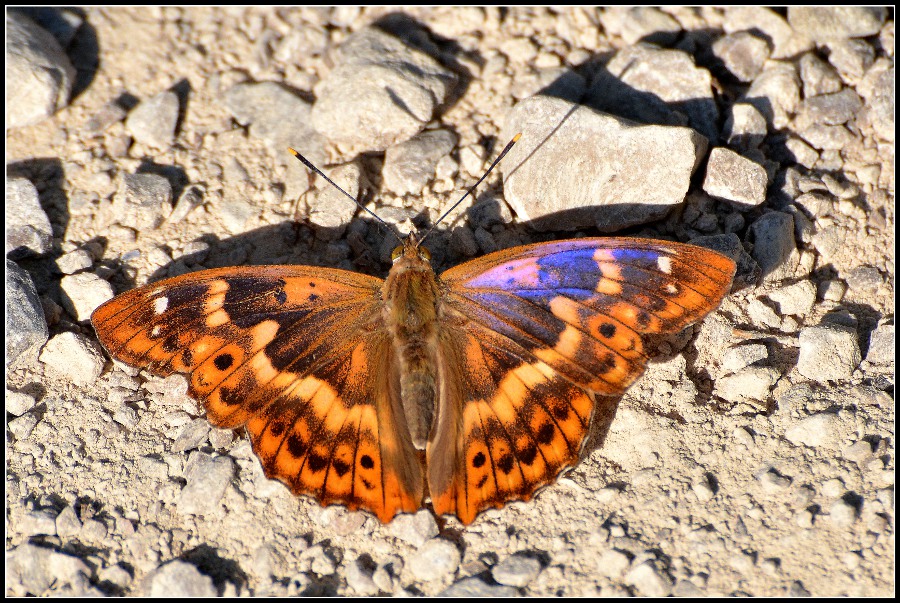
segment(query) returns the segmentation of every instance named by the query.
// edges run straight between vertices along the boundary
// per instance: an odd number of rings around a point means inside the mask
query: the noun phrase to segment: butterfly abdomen
[[[424,449],[432,427],[436,400],[438,304],[439,289],[436,277],[429,263],[417,254],[413,257],[404,256],[396,262],[384,284],[383,293],[385,322],[392,337],[399,364],[402,406],[412,441],[417,449]]]

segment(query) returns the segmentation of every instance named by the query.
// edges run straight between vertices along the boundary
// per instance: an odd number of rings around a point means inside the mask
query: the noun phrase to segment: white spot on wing
[[[660,256],[657,260],[658,267],[663,273],[667,274],[671,274],[672,267],[671,264],[671,258],[664,256]]]
[[[158,337],[161,331],[161,329],[159,325],[155,325],[151,331],[151,337],[156,338],[154,337]]]
[[[160,297],[154,300],[154,310],[155,314],[159,315],[163,314],[166,310],[168,306],[169,301],[167,297]]]
[[[666,285],[665,290],[669,293],[673,295],[677,294],[679,291],[677,286],[673,284],[670,284]]]

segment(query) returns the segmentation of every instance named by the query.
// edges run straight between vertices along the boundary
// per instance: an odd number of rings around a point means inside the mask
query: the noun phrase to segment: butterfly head
[[[420,245],[420,241],[415,234],[411,233],[403,240],[403,244],[394,248],[391,255],[392,262],[396,266],[402,264],[406,264],[410,267],[423,264],[430,267],[431,253],[426,247]]]

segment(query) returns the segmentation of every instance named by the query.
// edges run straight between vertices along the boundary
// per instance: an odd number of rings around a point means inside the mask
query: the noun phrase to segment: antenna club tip
[[[294,149],[290,147],[287,148],[288,152],[292,154],[292,155],[296,157],[299,156],[299,152]]]
[[[512,138],[511,142],[516,143],[522,137],[522,133],[520,132],[519,132]]]

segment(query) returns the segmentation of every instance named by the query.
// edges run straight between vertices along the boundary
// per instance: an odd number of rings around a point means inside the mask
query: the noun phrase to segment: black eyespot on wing
[[[486,462],[486,458],[483,452],[479,452],[472,458],[472,464],[474,468],[480,468],[484,466]]]
[[[224,371],[231,367],[234,363],[234,359],[232,355],[228,353],[222,353],[215,357],[213,363],[219,371]]]

